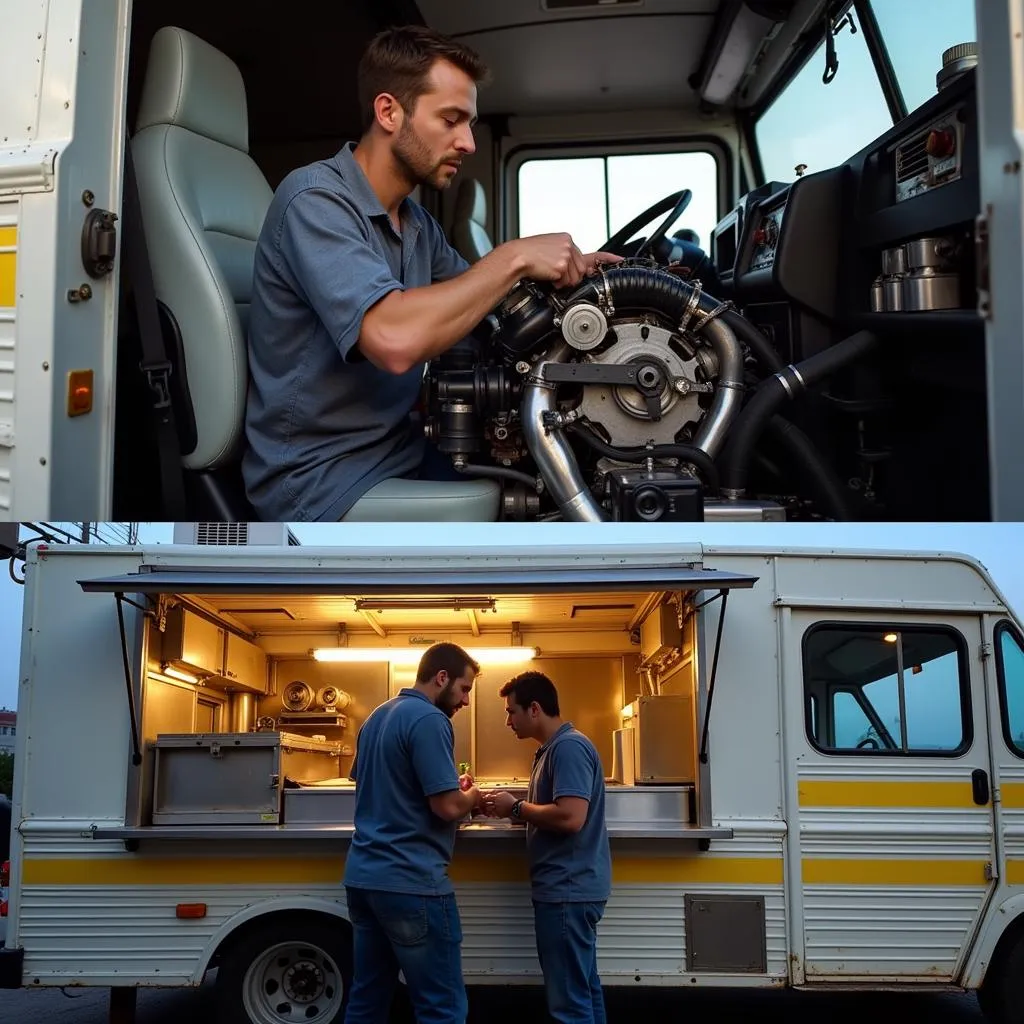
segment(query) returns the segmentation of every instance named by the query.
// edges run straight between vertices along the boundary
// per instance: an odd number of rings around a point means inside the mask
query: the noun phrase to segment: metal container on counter
[[[280,768],[281,750],[280,733],[209,733],[205,734],[160,734],[154,743],[155,753],[153,824],[230,824],[279,823],[281,815],[282,776]]]

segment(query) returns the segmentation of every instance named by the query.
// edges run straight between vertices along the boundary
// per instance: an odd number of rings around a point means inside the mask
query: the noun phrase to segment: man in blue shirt
[[[460,646],[443,642],[426,650],[419,664],[415,684],[375,709],[361,726],[350,776],[356,783],[354,833],[345,865],[344,882],[353,934],[353,978],[344,1024],[379,1024],[387,1019],[399,972],[403,972],[416,1017],[421,1024],[463,1024],[468,1007],[461,966],[461,924],[447,867],[451,860],[458,821],[477,806],[481,795],[470,776],[459,777],[455,767],[452,717],[467,704],[479,666]]]
[[[528,671],[513,678],[498,691],[505,700],[507,724],[519,739],[532,739],[540,744],[534,758],[526,801],[505,792],[485,793],[484,802],[487,813],[525,822],[538,955],[543,974],[549,1014],[557,1021],[605,1024],[606,1016],[596,957],[597,928],[611,890],[611,856],[605,817],[605,782],[601,760],[593,742],[560,717],[558,694],[553,683],[544,673]]]
[[[474,153],[473,125],[477,118],[477,87],[489,74],[479,55],[464,45],[418,25],[385,31],[371,42],[358,68],[358,88],[365,133],[331,158],[291,172],[277,189],[257,243],[248,337],[249,381],[245,426],[247,442],[242,469],[248,496],[260,517],[270,521],[340,520],[366,491],[388,478],[454,479],[457,474],[424,440],[411,415],[419,397],[425,364],[467,337],[523,277],[570,287],[595,270],[595,261],[615,262],[619,257],[598,253],[583,257],[568,234],[549,234],[506,242],[471,267],[448,244],[438,223],[409,197],[418,185],[447,189],[465,157]]]

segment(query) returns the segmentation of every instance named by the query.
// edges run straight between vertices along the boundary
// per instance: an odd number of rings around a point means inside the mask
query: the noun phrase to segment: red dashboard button
[[[930,132],[926,142],[925,150],[929,156],[939,159],[947,157],[953,154],[956,148],[956,138],[953,132],[948,129],[943,129]]]

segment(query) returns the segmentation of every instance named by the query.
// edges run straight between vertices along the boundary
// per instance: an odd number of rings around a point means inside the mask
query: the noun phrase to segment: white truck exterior
[[[1024,950],[1024,776],[1024,627],[981,564],[964,555],[777,548],[750,549],[662,543],[606,544],[578,533],[557,553],[494,542],[485,550],[449,545],[389,548],[31,547],[28,558],[21,668],[9,925],[0,978],[9,986],[196,986],[213,964],[244,988],[272,936],[321,945],[343,983],[348,932],[341,874],[350,826],[292,831],[286,825],[166,829],[133,819],[132,729],[114,597],[118,591],[145,608],[159,594],[200,593],[223,614],[272,597],[278,604],[349,587],[449,593],[665,590],[673,577],[704,601],[721,587],[728,596],[717,660],[720,600],[699,609],[689,658],[695,668],[697,744],[706,720],[708,761],[698,766],[696,815],[674,825],[637,809],[610,817],[615,887],[599,932],[599,966],[606,985],[813,987],[834,985],[980,988],[994,1020],[1017,1021]],[[920,672],[936,695],[958,686],[961,739],[954,749],[915,749],[914,715],[898,751],[872,740],[825,742],[821,701],[810,711],[812,636],[823,630],[949,639],[953,656],[905,667],[908,688]],[[451,870],[464,922],[463,963],[467,984],[538,982],[522,843],[508,834],[492,841],[471,828],[460,833]],[[752,917],[720,920],[751,961],[716,968],[716,932],[689,922],[694,900],[723,915],[738,896]],[[146,719],[138,607],[124,604],[127,663]],[[310,638],[267,635],[256,639],[272,660],[308,653]],[[595,633],[586,642],[590,658],[623,654],[616,638]],[[543,646],[569,657],[572,638],[539,632]],[[485,675],[473,698],[482,707],[503,680]],[[176,918],[177,906],[203,905],[199,919]]]

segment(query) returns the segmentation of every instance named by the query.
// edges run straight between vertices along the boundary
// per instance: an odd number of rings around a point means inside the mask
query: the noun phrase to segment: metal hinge
[[[984,641],[979,644],[979,658],[982,660],[986,659],[992,655],[993,649],[991,642]]]
[[[992,319],[992,306],[990,276],[990,244],[989,225],[993,210],[990,203],[983,213],[976,216],[974,237],[975,245],[975,260],[978,302],[978,311],[982,318],[988,320]]]
[[[984,868],[984,877],[986,881],[993,881],[996,876],[994,871],[992,862],[990,861],[985,863]]]

